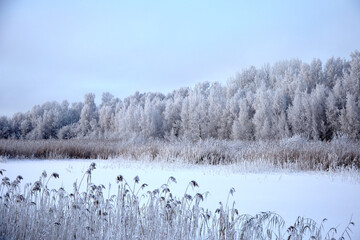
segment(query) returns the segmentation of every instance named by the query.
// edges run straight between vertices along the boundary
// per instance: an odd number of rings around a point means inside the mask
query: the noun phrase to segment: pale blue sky
[[[102,93],[107,91],[120,98],[127,97],[136,91],[145,92],[149,91],[166,93],[181,87],[193,86],[199,81],[216,81],[224,83],[237,72],[252,65],[259,67],[266,63],[273,63],[280,60],[296,58],[309,62],[315,57],[325,62],[331,56],[348,58],[350,53],[356,49],[360,50],[360,1],[356,0],[242,1],[144,1],[46,0],[1,0],[0,8],[0,115],[11,115],[16,112],[25,112],[35,105],[54,100],[82,101],[85,93],[95,92],[98,104]]]

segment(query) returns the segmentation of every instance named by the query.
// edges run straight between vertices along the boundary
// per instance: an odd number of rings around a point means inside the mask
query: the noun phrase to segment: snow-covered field
[[[139,176],[141,183],[146,183],[150,186],[145,188],[144,192],[157,188],[168,181],[169,176],[176,177],[177,183],[170,183],[170,189],[173,195],[182,197],[190,180],[194,180],[199,184],[199,188],[191,189],[187,191],[192,194],[196,192],[210,192],[202,206],[214,212],[221,202],[226,203],[230,190],[233,186],[236,192],[228,200],[231,205],[234,200],[239,213],[255,214],[264,211],[273,211],[281,215],[286,220],[286,226],[292,225],[298,216],[309,217],[319,223],[325,218],[329,219],[325,224],[325,230],[335,226],[341,233],[348,224],[351,219],[354,223],[352,239],[360,239],[360,181],[359,172],[353,171],[345,171],[338,173],[312,172],[298,172],[283,170],[276,170],[256,172],[250,172],[243,168],[235,165],[219,166],[184,165],[153,162],[142,162],[119,159],[111,160],[5,160],[0,163],[0,169],[6,169],[4,175],[13,180],[20,174],[24,179],[21,183],[36,182],[44,169],[49,174],[55,172],[60,175],[60,179],[50,179],[49,188],[55,188],[64,187],[67,191],[71,192],[75,181],[79,182],[92,161],[96,163],[96,169],[92,174],[92,182],[96,184],[104,184],[106,188],[105,194],[109,189],[109,182],[113,186],[110,191],[115,192],[116,178],[120,173],[131,184],[135,176]]]

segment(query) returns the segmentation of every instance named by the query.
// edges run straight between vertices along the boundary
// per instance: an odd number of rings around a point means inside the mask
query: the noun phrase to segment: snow
[[[110,194],[115,190],[116,178],[120,173],[132,187],[134,176],[140,176],[140,183],[145,183],[149,185],[144,191],[156,189],[166,182],[170,176],[176,177],[177,183],[170,183],[170,189],[173,195],[180,197],[184,194],[186,187],[191,180],[195,180],[200,186],[195,189],[189,188],[188,193],[193,195],[197,192],[203,193],[209,190],[209,194],[202,206],[212,211],[218,207],[220,201],[225,205],[229,195],[229,191],[233,186],[236,191],[233,196],[229,196],[229,204],[235,201],[235,206],[241,214],[245,213],[253,215],[262,211],[273,211],[281,215],[285,219],[287,227],[293,224],[298,216],[309,217],[319,223],[325,218],[329,219],[325,224],[325,230],[336,226],[341,233],[352,219],[354,223],[352,239],[360,239],[360,189],[359,172],[353,171],[336,173],[316,172],[300,172],[281,170],[276,170],[257,172],[250,172],[236,165],[220,166],[208,166],[134,161],[122,159],[115,159],[111,160],[6,160],[0,163],[0,169],[7,169],[4,175],[13,180],[20,174],[24,179],[22,183],[34,182],[38,180],[43,170],[50,174],[54,172],[59,173],[60,179],[50,179],[49,188],[56,188],[63,187],[71,193],[74,181],[79,182],[92,161],[96,163],[96,168],[92,175],[92,182],[96,184],[104,184],[108,191],[109,183],[113,186],[110,190]]]

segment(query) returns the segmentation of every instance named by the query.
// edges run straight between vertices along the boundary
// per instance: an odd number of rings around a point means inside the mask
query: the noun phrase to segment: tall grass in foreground
[[[112,140],[94,140],[82,139],[60,140],[0,140],[0,156],[7,158],[19,158],[62,159],[66,158],[73,159],[103,159],[123,157],[138,160],[142,160],[176,162],[195,164],[210,164],[214,165],[221,164],[252,163],[258,163],[283,168],[292,168],[300,170],[328,170],[340,168],[360,168],[360,142],[343,139],[336,139],[330,142],[313,141],[309,141],[299,137],[295,137],[288,139],[263,142],[253,142],[218,140],[210,140],[193,142],[189,141],[173,141],[155,140],[151,141],[139,140],[130,140],[126,141]]]
[[[263,212],[253,216],[239,213],[234,204],[230,204],[229,197],[234,193],[235,189],[230,189],[226,202],[220,203],[218,208],[213,212],[202,208],[201,203],[206,197],[207,193],[188,194],[188,187],[195,188],[199,186],[195,181],[191,181],[180,198],[172,196],[169,186],[177,181],[174,177],[170,177],[167,183],[152,191],[146,191],[147,183],[141,184],[139,177],[135,177],[133,182],[128,182],[119,174],[116,179],[117,195],[110,195],[110,184],[108,190],[102,185],[94,185],[91,181],[92,172],[96,167],[93,162],[84,175],[79,184],[74,183],[72,193],[67,192],[62,188],[57,190],[48,188],[48,182],[53,178],[59,178],[56,172],[48,176],[45,170],[39,180],[32,184],[25,184],[23,191],[20,190],[21,175],[11,182],[8,177],[3,177],[0,190],[0,238],[9,239],[280,239],[341,239],[350,238],[351,228],[354,223],[350,222],[344,232],[338,233],[336,227],[326,231],[323,227],[323,222],[319,224],[310,219],[298,217],[293,225],[287,227],[284,221],[278,214],[270,212]],[[86,183],[86,191],[80,193],[79,188]],[[0,174],[5,173],[2,168]]]

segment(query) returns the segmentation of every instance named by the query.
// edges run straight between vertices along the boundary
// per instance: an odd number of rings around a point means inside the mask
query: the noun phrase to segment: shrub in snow
[[[173,197],[169,186],[177,181],[174,177],[170,177],[167,183],[154,190],[146,190],[147,183],[141,184],[137,175],[132,182],[127,182],[122,175],[117,175],[116,182],[117,194],[110,195],[110,184],[107,190],[103,184],[97,185],[91,183],[91,176],[96,167],[93,162],[85,173],[79,184],[74,183],[72,192],[67,192],[64,188],[57,189],[48,189],[48,182],[60,176],[56,173],[49,175],[44,171],[39,180],[32,184],[25,184],[23,191],[20,190],[21,175],[12,181],[6,177],[2,178],[0,193],[0,238],[11,239],[321,239],[350,238],[351,228],[355,223],[350,222],[344,232],[338,234],[336,228],[325,231],[322,224],[326,219],[320,224],[310,219],[298,217],[293,225],[286,227],[284,220],[278,214],[270,212],[262,212],[254,216],[239,213],[234,204],[229,204],[229,197],[234,193],[235,189],[231,188],[225,204],[220,202],[219,207],[214,212],[201,208],[201,202],[205,200],[207,193],[197,193],[191,196],[187,191],[189,187],[195,188],[199,185],[194,181],[189,182],[182,198]],[[86,178],[86,191],[79,192],[81,185],[85,183]],[[0,175],[4,174],[6,170],[0,169]]]

